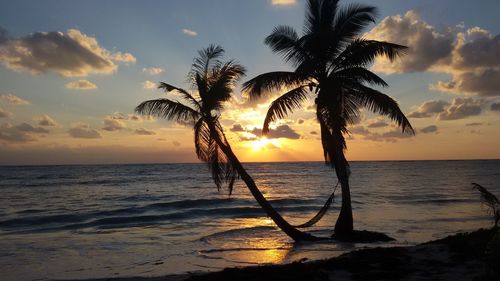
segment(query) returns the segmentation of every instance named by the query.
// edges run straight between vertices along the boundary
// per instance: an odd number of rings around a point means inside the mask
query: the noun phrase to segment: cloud
[[[89,125],[85,124],[78,124],[68,130],[69,135],[73,137],[73,138],[94,139],[102,138],[101,134],[96,130],[91,128]]]
[[[38,125],[41,126],[53,127],[58,126],[57,122],[50,117],[51,116],[45,115],[41,115],[43,116],[35,117],[34,120],[37,121],[38,121]]]
[[[420,71],[429,71],[448,74],[452,77],[450,81],[439,81],[429,87],[432,90],[462,95],[471,95],[485,97],[500,96],[500,88],[494,83],[500,79],[500,35],[493,36],[489,31],[476,26],[464,31],[455,27],[449,27],[443,31],[439,31],[421,19],[416,11],[409,11],[403,16],[397,15],[384,18],[381,22],[364,36],[368,38],[393,42],[409,46],[408,54],[392,63],[385,58],[377,58],[374,69],[388,74],[395,73],[404,73]]]
[[[9,118],[12,114],[9,112],[0,107],[0,118]]]
[[[102,130],[111,131],[118,131],[123,129],[126,128],[126,124],[122,121],[119,119],[114,119],[113,117],[109,116],[103,120],[104,126],[102,129]]]
[[[402,133],[400,129],[395,129],[381,133],[374,133],[370,131],[363,126],[359,125],[349,128],[349,132],[352,134],[360,135],[364,137],[364,140],[367,140],[380,142],[384,141],[389,142],[395,142],[399,139],[412,138],[414,135],[406,133]]]
[[[22,123],[14,127],[16,129],[23,132],[32,133],[41,133],[41,134],[45,133],[49,133],[50,132],[46,129],[41,127],[34,127],[31,125],[27,123]]]
[[[32,104],[28,101],[16,96],[11,94],[6,94],[8,95],[1,95],[0,98],[4,101],[12,105],[28,105]]]
[[[483,102],[482,100],[478,100],[471,98],[454,98],[450,106],[447,107],[443,112],[439,113],[438,118],[440,120],[453,120],[462,119],[467,117],[479,115],[482,110],[481,105],[482,107]]]
[[[490,107],[490,110],[493,111],[500,111],[500,102],[498,103],[492,103]]]
[[[135,58],[131,53],[111,52],[100,46],[96,38],[82,33],[79,29],[69,29],[66,33],[60,32],[37,32],[18,38],[6,38],[6,35],[0,42],[0,63],[12,70],[17,71],[25,71],[35,74],[43,73],[51,71],[65,77],[86,76],[90,74],[110,74],[115,72],[118,67],[114,62],[134,62]]]
[[[438,127],[434,125],[430,125],[430,126],[425,127],[421,129],[420,128],[420,132],[426,134],[430,133],[434,133],[438,131]]]
[[[5,123],[0,126],[0,139],[9,142],[17,143],[21,143],[35,141],[38,139],[33,135],[42,134],[46,134],[50,132],[46,129],[41,127],[35,127],[27,123],[22,123],[13,127],[9,124]]]
[[[0,127],[0,140],[7,141],[7,142],[20,143],[33,141],[37,140],[35,137],[28,133],[18,130],[14,127],[9,124],[2,124]]]
[[[451,81],[440,81],[430,87],[433,90],[458,94],[472,95],[484,97],[500,96],[500,88],[497,87],[496,81],[500,80],[500,53],[498,50],[500,47],[500,35],[493,36],[489,31],[477,27],[473,27],[464,32],[458,33],[456,42],[450,59],[451,63],[447,64],[437,65],[436,68],[441,71],[452,75]]]
[[[375,120],[370,121],[370,123],[366,126],[369,128],[380,128],[385,127],[389,125],[388,123],[382,120],[377,119]]]
[[[294,5],[298,2],[295,0],[273,0],[271,1],[272,5],[277,6],[289,6]]]
[[[108,116],[109,118],[119,120],[128,120],[129,118],[129,116],[123,113],[119,112],[114,112],[112,115]]]
[[[138,128],[140,129],[135,129],[134,133],[138,135],[156,135],[156,131],[155,133],[154,131],[143,128]]]
[[[432,90],[456,94],[475,95],[483,97],[487,97],[500,96],[500,89],[497,82],[500,80],[500,69],[486,69],[472,72],[462,72],[454,74],[452,80],[447,82],[439,81],[435,84],[430,85],[430,89]]]
[[[156,121],[155,117],[148,115],[138,116],[140,115],[129,114],[128,119],[129,120],[137,122],[150,121]]]
[[[300,135],[296,132],[288,125],[284,124],[285,125],[280,125],[278,126],[274,129],[271,128],[266,136],[269,139],[278,138],[299,139]],[[249,132],[257,136],[263,135],[262,134],[262,129],[256,128]]]
[[[182,28],[182,32],[186,35],[192,37],[197,36],[198,34],[197,32],[189,29],[184,28],[183,30]]]
[[[196,122],[192,121],[176,120],[175,122],[180,125],[184,127],[186,127],[190,128],[194,126]]]
[[[380,136],[383,138],[387,138],[391,139],[398,138],[409,138],[413,137],[413,135],[408,133],[402,133],[400,129],[395,129],[390,131],[382,133]],[[377,135],[379,134],[374,134]]]
[[[472,70],[483,67],[496,67],[500,66],[500,54],[498,51],[500,44],[500,35],[493,36],[489,31],[476,26],[469,29],[465,32],[461,32],[457,34],[457,40],[454,51],[454,62],[455,67],[467,70]]]
[[[383,57],[378,59],[374,69],[388,74],[421,71],[426,71],[440,61],[446,59],[452,51],[454,38],[452,34],[448,32],[444,33],[439,33],[434,27],[419,19],[419,14],[415,11],[411,10],[402,15],[389,16],[385,18],[376,26],[365,35],[366,38],[397,43],[403,45],[408,46],[407,54],[402,59],[398,59],[392,63]]]
[[[367,135],[371,134],[372,133],[363,126],[359,125],[357,126],[355,126],[349,129],[349,132],[352,134]]]
[[[445,107],[449,105],[449,103],[445,101],[439,100],[428,100],[430,101],[426,101],[421,105],[419,106],[417,110],[408,114],[408,117],[419,118],[423,118],[430,117],[438,113],[443,112]]]
[[[156,89],[157,87],[155,82],[149,80],[145,80],[147,81],[142,82],[143,88],[146,89]]]
[[[87,80],[76,80],[78,81],[73,81],[66,84],[65,86],[67,89],[78,90],[92,90],[97,89],[97,86],[93,83]]]
[[[419,109],[408,114],[408,117],[419,118],[423,118],[437,116],[437,120],[454,120],[466,118],[470,116],[478,115],[482,112],[482,108],[485,103],[485,101],[481,99],[467,98],[454,98],[451,103],[445,101],[439,100],[432,100],[426,101],[417,108]]]
[[[136,61],[136,59],[132,54],[128,53],[117,52],[112,54],[111,53],[110,58],[114,61],[118,62],[131,63],[135,63]]]
[[[159,67],[152,67],[148,68],[143,68],[143,70],[142,71],[151,75],[156,75],[160,74],[164,72],[164,69]]]
[[[241,132],[245,131],[241,124],[233,124],[233,125],[230,129],[230,131],[235,132]]]

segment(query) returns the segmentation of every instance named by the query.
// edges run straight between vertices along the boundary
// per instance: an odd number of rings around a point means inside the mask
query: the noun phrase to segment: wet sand
[[[338,257],[324,260],[305,262],[298,262],[282,265],[273,265],[238,268],[228,268],[218,272],[202,273],[189,273],[181,275],[171,275],[159,277],[138,277],[107,279],[91,279],[95,281],[113,280],[118,281],[175,281],[188,280],[197,281],[228,280],[245,281],[256,280],[260,281],[273,280],[500,280],[499,272],[492,271],[492,262],[485,254],[496,232],[491,229],[481,229],[475,232],[458,234],[441,239],[409,247],[398,247],[363,249],[344,254]],[[498,260],[494,260],[493,264],[498,263]],[[498,232],[496,236],[498,241]]]

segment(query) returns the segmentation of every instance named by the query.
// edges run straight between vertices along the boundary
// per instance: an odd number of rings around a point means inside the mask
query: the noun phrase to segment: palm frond
[[[309,0],[307,6],[306,18],[304,26],[304,34],[310,33],[319,32],[323,30],[331,28],[332,23],[333,23],[338,6],[338,0]]]
[[[381,56],[385,56],[391,61],[404,54],[407,48],[406,46],[396,44],[387,42],[373,40],[359,39],[354,39],[332,63],[336,69],[340,69],[348,67],[353,67],[357,66],[364,67],[371,65],[376,57]]]
[[[208,92],[208,82],[206,78],[205,78],[201,75],[197,73],[194,76],[194,82],[197,89],[203,104],[207,96]],[[204,104],[201,105],[204,107]]]
[[[334,29],[338,39],[342,41],[349,41],[355,37],[359,35],[362,30],[371,23],[375,23],[377,15],[377,11],[376,7],[359,4],[351,4],[346,7],[341,8],[336,15],[335,20],[332,27]]]
[[[208,75],[208,71],[214,64],[218,62],[218,58],[219,58],[223,55],[225,51],[221,46],[215,45],[211,45],[206,48],[199,51],[199,56],[193,60],[193,63],[191,69],[191,76],[194,78],[196,74],[200,75],[201,77],[205,77]]]
[[[363,67],[351,67],[349,68],[345,68],[341,70],[331,73],[329,79],[334,80],[347,81],[345,80],[361,83],[367,83],[372,85],[376,85],[384,87],[387,87],[388,85],[384,80],[374,73],[367,69]]]
[[[349,133],[345,124],[353,125],[354,124],[360,120],[360,110],[361,106],[360,105],[356,99],[350,99],[343,95],[341,106],[341,114],[337,116],[345,121],[341,125],[341,129],[343,133]]]
[[[235,180],[239,177],[236,169],[229,160],[215,139],[217,138],[221,139],[225,142],[224,145],[229,146],[223,133],[222,128],[216,119],[207,121],[205,118],[200,118],[195,124],[194,128],[195,144],[195,150],[197,155],[200,160],[206,163],[211,173],[213,180],[219,191],[226,182],[230,195],[232,192]],[[209,122],[215,122],[216,124],[212,130],[208,123]]]
[[[142,115],[149,115],[164,118],[168,120],[181,121],[192,121],[197,120],[200,116],[199,112],[177,101],[173,101],[165,98],[158,99],[145,101],[140,104],[135,108],[135,112]]]
[[[200,105],[196,99],[188,92],[185,90],[181,88],[176,87],[170,84],[168,84],[164,82],[160,82],[158,86],[159,89],[163,89],[166,93],[174,91],[179,93],[185,100],[189,102],[193,105],[198,109],[200,109]]]
[[[278,119],[282,119],[294,110],[302,107],[303,102],[307,100],[307,86],[301,86],[290,91],[282,95],[272,102],[267,112],[264,122],[262,133],[266,135],[269,131],[269,127],[270,123]]]
[[[206,163],[210,160],[210,151],[209,147],[212,141],[211,138],[210,131],[208,127],[203,118],[201,118],[195,123],[194,128],[194,135],[195,151],[198,158],[202,161]]]
[[[329,96],[326,100],[317,98],[317,118],[332,132],[337,130],[343,133],[348,133],[347,124],[358,118],[358,108],[351,103],[353,102],[348,99],[343,98],[341,94],[336,94]],[[351,108],[348,107],[352,107],[353,113],[351,113]]]
[[[295,72],[279,71],[274,72],[270,72],[259,75],[243,84],[242,89],[249,97],[251,99],[255,99],[260,98],[264,92],[280,91],[283,87],[288,87],[292,88],[297,87],[309,82],[308,77]]]
[[[273,52],[280,54],[286,62],[292,62],[296,65],[305,60],[307,54],[298,42],[299,38],[295,30],[291,27],[282,25],[275,27],[271,34],[265,38],[265,44],[271,48]]]
[[[415,134],[415,132],[411,125],[409,121],[399,107],[398,103],[390,97],[378,91],[360,84],[355,84],[349,87],[348,97],[353,99],[362,106],[366,108],[375,113],[378,113],[386,116],[397,123],[397,125],[401,127],[403,132],[406,133]]]
[[[482,186],[476,183],[472,183],[473,189],[475,189],[479,191],[481,195],[481,199],[483,203],[484,204],[488,207],[493,217],[494,222],[494,226],[497,227],[500,220],[500,201],[497,197]]]
[[[241,65],[237,63],[232,60],[224,63],[223,64],[212,69],[212,73],[209,80],[208,92],[204,100],[205,105],[209,106],[211,111],[212,109],[219,110],[221,107],[223,102],[228,101],[231,97],[232,91],[234,88],[236,83],[241,77],[245,75],[246,69]]]

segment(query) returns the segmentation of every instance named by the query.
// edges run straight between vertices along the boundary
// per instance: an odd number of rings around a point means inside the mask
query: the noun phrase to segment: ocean
[[[241,181],[236,184],[232,196],[225,190],[216,190],[205,164],[106,165],[32,166],[0,166],[0,275],[2,280],[79,279],[130,276],[155,276],[196,271],[218,270],[227,267],[287,263],[299,260],[311,260],[337,256],[347,251],[372,246],[411,245],[463,231],[468,231],[491,226],[491,220],[480,200],[479,193],[471,188],[471,182],[479,183],[500,197],[500,160],[477,160],[473,161],[381,161],[351,162],[351,189],[355,228],[384,232],[398,240],[394,242],[372,245],[328,241],[299,243],[294,243],[278,229],[274,227]],[[305,222],[317,212],[331,193],[337,181],[332,169],[319,162],[295,162],[291,163],[248,163],[244,164],[264,194],[286,219],[295,224]],[[339,190],[330,210],[317,225],[306,230],[318,236],[330,236],[339,210],[341,194]]]

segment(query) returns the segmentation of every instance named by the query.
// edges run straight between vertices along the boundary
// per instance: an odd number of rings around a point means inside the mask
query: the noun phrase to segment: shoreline
[[[187,281],[195,281],[230,280],[245,281],[256,280],[260,281],[273,280],[500,280],[499,272],[492,272],[485,252],[489,251],[489,255],[493,257],[493,262],[498,262],[499,250],[495,245],[494,250],[489,249],[492,239],[496,239],[496,244],[498,245],[500,233],[492,229],[480,229],[475,231],[466,233],[459,233],[413,246],[381,247],[355,250],[333,258],[303,262],[299,261],[287,264],[228,268],[214,272],[189,273],[154,277],[132,277],[85,279],[87,281]]]

